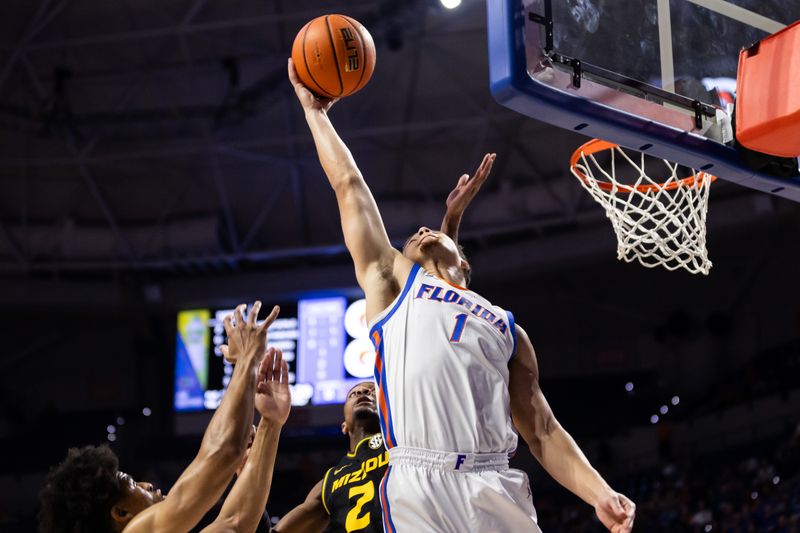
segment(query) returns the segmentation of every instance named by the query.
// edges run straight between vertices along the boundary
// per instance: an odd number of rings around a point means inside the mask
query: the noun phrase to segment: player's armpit
[[[293,509],[282,518],[277,525],[271,529],[271,533],[320,533],[329,525],[329,516],[323,504],[322,497],[322,480],[312,488],[304,502]]]

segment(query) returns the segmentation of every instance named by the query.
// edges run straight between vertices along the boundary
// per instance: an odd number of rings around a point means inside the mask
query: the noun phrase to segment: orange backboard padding
[[[783,157],[800,156],[800,20],[791,25],[763,39],[756,45],[740,52],[738,70],[736,114],[736,137],[743,146],[756,151]]]

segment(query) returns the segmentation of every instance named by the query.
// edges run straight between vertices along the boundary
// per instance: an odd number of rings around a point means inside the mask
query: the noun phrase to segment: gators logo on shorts
[[[376,450],[382,447],[383,447],[383,439],[381,434],[376,434],[371,438],[369,442],[369,446],[371,449]]]

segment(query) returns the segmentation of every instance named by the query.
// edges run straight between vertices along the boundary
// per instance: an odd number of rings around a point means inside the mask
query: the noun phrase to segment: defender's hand
[[[291,58],[288,58],[288,72],[289,78],[293,86],[298,99],[305,111],[320,110],[326,113],[340,98],[331,99],[318,97],[307,88],[298,77],[295,67]]]
[[[447,214],[452,215],[461,216],[471,202],[474,198],[489,175],[494,161],[496,157],[496,153],[487,153],[484,157],[481,163],[472,177],[467,174],[462,175],[459,179],[455,188],[451,191],[446,200]]]
[[[611,491],[606,495],[599,499],[595,506],[595,510],[598,517],[605,527],[613,533],[629,533],[632,529],[635,517],[635,505],[627,496]]]
[[[223,321],[228,340],[228,344],[220,347],[225,358],[229,363],[234,363],[242,356],[248,354],[259,356],[266,351],[267,330],[277,317],[279,313],[279,306],[274,306],[270,314],[262,324],[256,324],[256,320],[261,307],[261,301],[256,301],[253,305],[246,321],[243,316],[246,309],[246,304],[240,304],[235,310],[233,315],[226,316]]]
[[[271,347],[262,361],[258,371],[256,389],[255,406],[263,420],[269,421],[281,426],[286,422],[290,411],[291,403],[291,395],[288,382],[288,369],[286,361],[282,357],[282,350]]]

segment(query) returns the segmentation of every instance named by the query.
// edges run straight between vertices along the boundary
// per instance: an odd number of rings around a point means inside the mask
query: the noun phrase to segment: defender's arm
[[[270,348],[259,369],[255,403],[261,417],[249,456],[230,493],[227,497],[217,518],[213,523],[203,530],[204,533],[236,533],[255,532],[264,511],[270,490],[279,438],[281,429],[287,420],[290,409],[291,399],[288,382],[288,368],[280,350]]]
[[[322,486],[323,482],[319,481],[311,490],[304,502],[287,513],[271,531],[273,533],[320,533],[328,526],[330,519],[322,501]]]
[[[566,488],[594,507],[601,521],[613,533],[629,532],[633,525],[635,506],[627,497],[614,491],[591,465],[574,440],[556,419],[539,385],[539,371],[535,353],[527,333],[520,327],[516,325],[517,343],[517,353],[510,366],[510,391],[512,419],[516,428],[528,444],[532,453],[552,477]]]
[[[494,153],[487,153],[473,176],[465,174],[460,177],[455,187],[449,194],[446,200],[446,212],[442,222],[440,231],[451,237],[454,242],[458,244],[458,234],[461,221],[464,213],[489,175],[496,156]]]
[[[265,352],[266,330],[279,314],[276,306],[265,322],[259,326],[254,323],[261,305],[257,301],[245,322],[243,318],[243,305],[235,310],[236,324],[232,324],[230,317],[226,317],[225,324],[229,342],[228,351],[236,356],[237,362],[228,388],[204,435],[198,454],[179,478],[164,500],[150,507],[136,516],[125,529],[125,533],[168,533],[183,532],[191,530],[217,501],[228,484],[246,447],[252,422],[256,383],[255,372]]]

